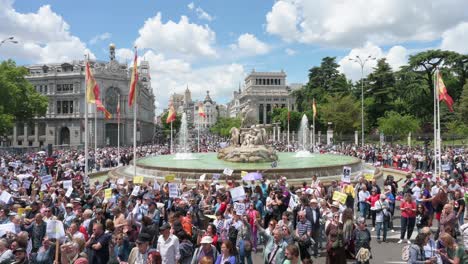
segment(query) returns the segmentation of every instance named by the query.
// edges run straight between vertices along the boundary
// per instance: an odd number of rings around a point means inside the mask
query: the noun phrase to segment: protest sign
[[[338,191],[334,191],[332,200],[340,202],[341,204],[345,204],[346,203],[347,195]]]
[[[169,196],[170,198],[174,198],[178,197],[178,189],[177,184],[173,183],[169,183],[168,185],[169,191]]]
[[[450,171],[451,170],[450,165],[451,164],[442,164],[441,167],[442,171]]]
[[[11,197],[11,194],[4,190],[3,190],[0,196],[0,201],[6,204],[10,201]]]
[[[215,181],[219,180],[221,175],[216,173],[217,174],[213,174],[212,176],[214,181]]]
[[[67,192],[65,194],[66,197],[70,197],[73,191],[73,190],[72,186],[71,188],[67,189]]]
[[[16,234],[16,231],[14,223],[9,223],[5,224],[1,224],[0,227],[0,236],[4,236],[7,233],[11,233]]]
[[[107,199],[111,199],[112,195],[112,188],[107,188],[109,189],[105,189],[104,192],[105,193],[104,198]]]
[[[249,173],[246,171],[241,171],[241,177],[243,177],[247,175]]]
[[[350,183],[351,181],[351,167],[345,166],[343,168],[343,172],[341,180],[343,182]]]
[[[245,209],[246,211],[245,205],[244,203],[240,203],[236,202],[235,204],[234,202],[234,209],[237,215],[244,215],[245,213]]]
[[[60,239],[61,239],[65,237],[65,233],[64,229],[63,224],[61,221],[57,220],[48,220],[47,223],[46,230],[46,234],[49,238]]]
[[[47,185],[47,184],[51,184],[53,181],[53,179],[51,175],[46,175],[41,178],[42,180],[42,184]]]
[[[160,190],[160,186],[156,180],[155,180],[153,185],[153,189],[159,191]]]
[[[25,189],[29,189],[31,185],[31,181],[27,180],[24,180],[22,184],[22,185]]]
[[[374,172],[375,174],[374,170],[366,170],[362,173],[364,174],[364,178],[369,181],[373,180],[374,178]]]
[[[175,174],[169,174],[165,176],[165,181],[168,182],[173,182],[175,179]]]
[[[26,208],[18,208],[17,212],[18,216],[22,217],[23,215],[24,217],[25,209]]]
[[[133,179],[133,183],[136,184],[143,184],[143,178],[145,177],[141,176],[134,176]]]
[[[234,170],[227,168],[225,168],[223,172],[223,174],[230,176],[232,176],[232,175],[234,171]]]
[[[245,199],[245,192],[243,187],[241,186],[233,188],[230,190],[231,196],[233,201],[237,201],[243,199]]]
[[[136,185],[138,186],[135,186],[131,194],[133,196],[138,196],[140,190],[140,186]]]
[[[62,182],[63,186],[63,189],[70,189],[68,188],[72,187],[72,180],[67,180]]]
[[[124,178],[120,178],[117,180],[117,184],[122,185],[124,185],[125,179]]]
[[[200,181],[204,181],[206,176],[206,174],[202,174],[199,179]]]

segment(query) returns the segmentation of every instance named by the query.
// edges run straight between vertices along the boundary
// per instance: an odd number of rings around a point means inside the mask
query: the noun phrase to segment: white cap
[[[208,236],[204,236],[201,240],[201,242],[199,243],[204,244],[212,244],[213,242],[213,241],[212,237]]]

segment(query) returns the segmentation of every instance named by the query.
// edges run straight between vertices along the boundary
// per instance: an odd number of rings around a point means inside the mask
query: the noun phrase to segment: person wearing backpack
[[[434,257],[427,259],[426,258],[423,247],[428,243],[430,236],[424,233],[419,233],[416,238],[414,242],[414,244],[407,245],[403,248],[402,259],[408,263],[409,264],[429,264],[436,263],[436,258]]]

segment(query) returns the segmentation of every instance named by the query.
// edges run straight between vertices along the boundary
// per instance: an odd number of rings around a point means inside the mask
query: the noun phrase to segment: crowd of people
[[[84,175],[85,156],[82,150],[55,150],[51,156],[55,158],[53,166],[46,166],[47,155],[42,152],[18,154],[2,152],[0,166],[1,185],[0,204],[0,263],[182,263],[251,264],[255,253],[261,254],[266,264],[283,264],[312,263],[323,256],[329,264],[341,264],[353,258],[357,263],[372,263],[371,239],[375,234],[379,243],[389,243],[388,234],[395,232],[394,221],[401,220],[400,238],[396,243],[407,244],[402,251],[402,258],[409,263],[467,263],[468,225],[464,223],[466,183],[468,179],[467,152],[462,149],[446,149],[442,155],[444,173],[433,176],[431,152],[426,153],[423,148],[409,148],[404,146],[366,147],[362,148],[350,145],[320,146],[316,152],[355,156],[377,167],[390,167],[402,171],[406,178],[386,176],[381,183],[363,175],[357,176],[354,183],[340,181],[322,182],[316,176],[299,186],[292,186],[285,177],[247,182],[224,175],[219,179],[208,178],[190,187],[183,178],[172,182],[135,182],[131,179],[110,179],[95,182]],[[133,158],[132,147],[113,148],[109,147],[90,151],[90,170],[95,171],[129,164]],[[168,154],[171,148],[167,145],[138,146],[137,157]],[[53,219],[63,223],[64,235],[60,238],[48,227]],[[234,197],[231,192],[237,187],[243,189],[244,195]],[[210,143],[201,150],[216,151],[218,144]],[[335,192],[346,194],[345,200],[335,198]],[[274,144],[280,151],[285,145]]]

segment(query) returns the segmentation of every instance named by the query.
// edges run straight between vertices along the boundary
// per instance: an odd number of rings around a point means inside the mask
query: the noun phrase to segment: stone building
[[[274,108],[278,107],[285,108],[289,107],[291,110],[295,110],[295,99],[291,94],[292,88],[286,85],[286,74],[284,71],[278,72],[257,72],[254,69],[245,79],[244,89],[233,92],[233,98],[228,105],[228,110],[229,116],[233,117],[238,116],[241,111],[247,106],[255,111],[255,115],[259,124],[272,124],[271,115]]]
[[[32,119],[30,122],[15,124],[12,135],[8,137],[9,145],[15,147],[41,147],[50,144],[55,146],[64,145],[77,146],[84,145],[84,133],[85,121],[84,110],[86,106],[85,95],[86,86],[85,81],[85,60],[39,65],[28,65],[29,74],[26,78],[30,81],[37,91],[48,97],[49,104],[45,116]],[[88,105],[88,126],[90,131],[89,142],[92,147],[96,141],[98,147],[107,146],[116,146],[118,130],[117,105],[120,97],[120,145],[133,145],[133,107],[128,107],[128,98],[131,69],[115,60],[115,45],[110,45],[110,62],[96,61],[89,61],[95,78],[100,88],[100,96],[106,108],[113,115],[111,120],[106,120],[102,112],[96,112],[94,105]],[[147,142],[151,141],[154,128],[154,95],[150,84],[149,65],[148,61],[141,61],[139,68],[139,79],[137,89],[137,142]],[[97,123],[95,127],[95,116]]]

